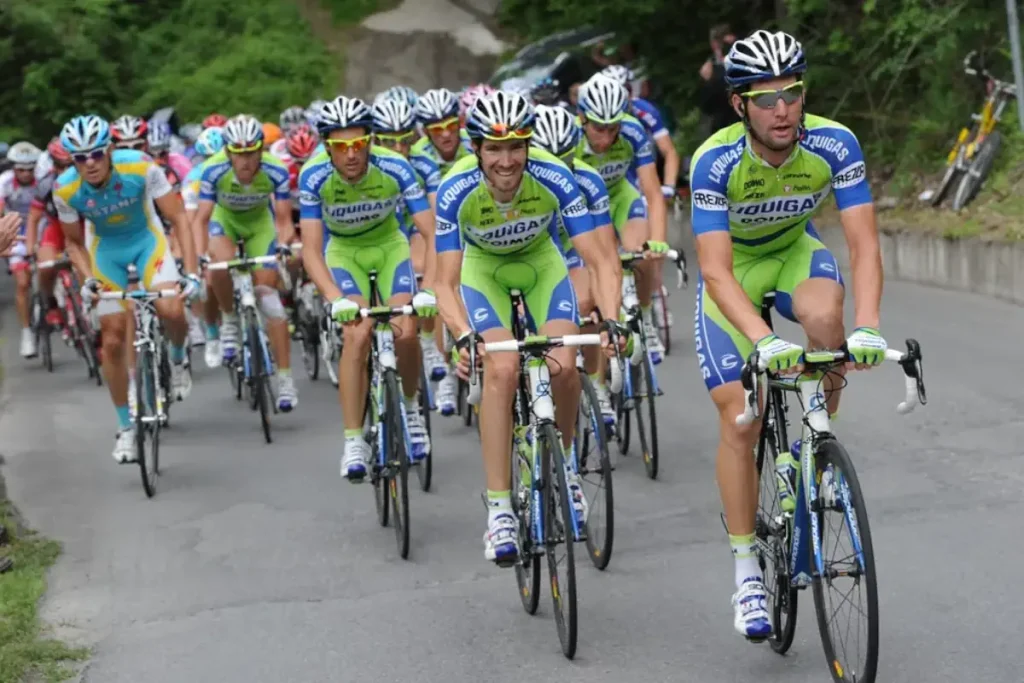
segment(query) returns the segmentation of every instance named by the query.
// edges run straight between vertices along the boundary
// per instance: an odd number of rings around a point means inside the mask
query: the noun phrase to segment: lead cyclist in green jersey
[[[774,291],[777,311],[803,327],[812,348],[839,349],[844,342],[843,311],[844,286],[836,263],[809,221],[830,192],[834,192],[850,253],[856,326],[845,344],[858,369],[882,363],[887,344],[878,331],[882,272],[875,216],[860,145],[851,131],[839,123],[804,113],[805,87],[800,79],[807,68],[801,44],[786,33],[760,30],[733,44],[725,63],[731,103],[743,120],[716,133],[695,152],[691,173],[692,221],[700,269],[695,327],[696,346],[701,372],[720,415],[720,441],[717,454],[717,476],[735,563],[734,628],[745,637],[760,641],[772,633],[762,574],[755,551],[754,524],[758,491],[753,450],[761,425],[737,426],[734,417],[744,411],[740,372],[746,358],[755,348],[772,372],[798,372],[803,359],[803,348],[777,337],[758,314],[764,295]],[[825,393],[830,416],[838,409],[837,378],[825,377]],[[784,471],[780,477],[780,495],[792,496],[791,477]],[[783,470],[797,468],[792,455],[784,454],[776,460]]]
[[[598,306],[605,316],[614,320],[619,308],[619,266],[613,252],[603,248],[577,184],[569,168],[550,153],[528,146],[534,120],[532,108],[522,96],[501,92],[477,99],[467,118],[467,129],[473,141],[474,155],[457,163],[442,182],[437,198],[438,302],[445,322],[458,339],[461,375],[468,377],[468,350],[470,343],[512,340],[510,290],[521,290],[535,330],[543,335],[555,336],[578,333],[579,310],[559,242],[559,228],[563,224],[574,245],[599,276]],[[487,492],[488,530],[484,537],[485,557],[502,564],[518,556],[517,523],[512,512],[510,493],[512,428],[511,417],[519,367],[516,354],[484,355],[484,386],[479,418]],[[568,451],[573,439],[580,389],[574,350],[560,347],[549,352],[557,423]],[[585,517],[585,502],[576,472],[566,474],[578,513]]]
[[[209,235],[209,254],[214,261],[223,262],[237,257],[237,240],[243,240],[246,257],[270,255],[291,242],[295,231],[292,221],[288,170],[283,163],[264,151],[262,125],[252,116],[239,115],[228,122],[222,132],[226,147],[206,162],[200,184],[200,204],[195,220]],[[297,407],[298,399],[290,368],[290,340],[285,311],[279,295],[277,270],[265,267],[252,275],[260,309],[267,320],[267,329],[278,370],[278,409],[286,413]],[[234,298],[231,278],[227,271],[219,271],[210,280],[222,311],[221,348],[224,360],[233,359],[238,350],[239,328],[238,312],[234,310]]]
[[[599,171],[607,186],[612,220],[623,247],[630,251],[639,251],[647,243],[651,256],[659,257],[667,251],[667,214],[657,175],[651,142],[642,124],[627,113],[629,102],[628,91],[617,81],[599,72],[580,87],[578,105],[583,124],[583,134],[578,145],[576,156]],[[663,348],[652,318],[652,292],[660,280],[655,276],[662,263],[661,258],[655,258],[637,266],[637,293],[643,312],[645,334],[652,362],[658,364],[662,359]]]
[[[343,350],[339,364],[339,396],[346,433],[340,474],[354,483],[364,479],[371,450],[363,437],[364,410],[368,389],[367,363],[374,323],[372,319],[359,320],[359,309],[370,305],[369,272],[375,270],[381,299],[394,308],[412,303],[418,316],[436,316],[437,304],[430,288],[434,270],[433,212],[410,164],[400,154],[371,144],[372,112],[362,100],[341,96],[322,106],[316,124],[328,151],[309,159],[300,173],[300,224],[303,237],[303,260],[308,274],[331,305],[332,317],[345,325]],[[430,443],[419,408],[420,357],[414,320],[407,316],[393,318],[396,357],[404,396],[412,460],[417,461],[428,455]],[[396,212],[402,202],[426,243],[424,289],[416,292],[408,239],[401,231]],[[329,236],[326,249],[322,248],[324,233]]]

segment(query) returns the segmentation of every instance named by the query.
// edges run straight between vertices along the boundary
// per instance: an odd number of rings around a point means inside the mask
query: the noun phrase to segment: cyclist
[[[371,144],[372,112],[362,100],[341,96],[323,106],[318,115],[318,129],[329,150],[307,162],[300,176],[301,220],[304,267],[322,295],[331,303],[331,316],[345,325],[343,349],[338,369],[340,400],[344,425],[345,444],[340,466],[341,476],[355,483],[364,479],[370,449],[363,437],[363,413],[368,389],[367,364],[373,322],[358,319],[359,308],[367,306],[370,298],[368,272],[376,269],[381,299],[392,307],[412,302],[417,313],[426,317],[436,314],[436,302],[430,289],[416,290],[408,240],[400,229],[396,211],[401,201],[428,244],[424,283],[428,288],[434,275],[433,214],[412,167],[400,154]],[[414,321],[407,317],[393,318],[396,352],[406,408],[412,460],[420,460],[429,453],[430,443],[418,405],[420,366]],[[326,248],[322,245],[325,232],[328,237]]]
[[[142,118],[130,115],[123,115],[110,123],[111,133],[115,149],[125,149],[141,151],[147,151],[147,136],[148,126],[146,121]]]
[[[199,290],[196,255],[182,205],[159,167],[142,152],[112,149],[109,123],[97,116],[89,115],[72,118],[61,130],[60,142],[71,154],[73,165],[58,178],[52,196],[66,238],[68,254],[76,269],[87,276],[81,291],[84,303],[91,303],[98,287],[124,291],[127,285],[127,267],[134,264],[145,289],[166,289],[180,287],[184,296],[194,296]],[[103,370],[119,422],[113,456],[119,464],[135,460],[135,434],[128,407],[129,361],[133,356],[126,345],[131,318],[120,301],[102,301],[97,305],[102,339]],[[175,298],[155,301],[170,343],[172,394],[181,401],[191,392],[191,376],[185,349],[187,330],[182,300]],[[188,275],[181,277],[160,224],[155,223],[154,203],[171,222],[182,251]],[[91,248],[86,246],[81,219],[89,220]]]
[[[477,99],[483,96],[487,96],[492,94],[497,91],[490,85],[481,83],[468,86],[459,94],[459,112],[460,124],[464,129],[467,114],[472,108]]]
[[[581,133],[576,117],[562,107],[539,105],[535,108],[536,120],[531,144],[560,158],[570,168],[585,199],[598,236],[610,254],[616,254],[617,243],[609,212],[610,204],[606,185],[598,172],[581,160],[573,159]],[[591,276],[564,229],[560,231],[562,246],[571,281],[576,294],[581,317],[589,316],[595,308],[594,287]],[[585,346],[582,350],[584,358],[584,369],[590,376],[597,394],[599,405],[605,424],[614,425],[616,417],[602,369],[599,348]]]
[[[5,157],[12,167],[0,174],[0,214],[18,213],[22,218],[19,235],[24,238],[31,204],[37,193],[37,184],[35,176],[35,168],[41,154],[40,150],[30,142],[22,141],[11,145]],[[16,290],[16,307],[22,327],[20,354],[26,358],[34,357],[37,353],[35,338],[31,328],[30,304],[31,300],[31,278],[30,265],[26,256],[35,251],[35,245],[23,241],[15,244],[10,251],[9,267],[15,278]]]
[[[435,182],[429,179],[434,167],[438,169],[441,177],[448,173],[456,162],[473,154],[468,139],[462,139],[463,132],[459,115],[459,103],[452,91],[442,88],[427,90],[418,100],[416,110],[418,122],[424,126],[425,136],[412,146],[409,161],[431,185]],[[454,415],[458,388],[456,373],[449,368],[438,386],[437,402],[442,415]],[[437,343],[443,345],[443,330],[434,327]]]
[[[467,118],[467,130],[473,142],[473,155],[458,162],[440,185],[437,202],[438,296],[444,320],[458,340],[461,371],[467,377],[469,344],[512,339],[509,288],[521,289],[538,333],[553,336],[578,333],[579,310],[561,249],[556,240],[560,223],[582,256],[598,272],[600,311],[612,321],[618,316],[621,270],[613,252],[603,247],[571,170],[556,157],[529,144],[535,122],[532,108],[523,97],[501,91],[477,99]],[[511,418],[520,360],[513,354],[484,355],[484,390],[479,419],[487,493],[488,525],[484,540],[486,558],[503,564],[518,555],[517,526],[510,503]],[[580,393],[578,373],[563,371],[575,366],[575,350],[560,348],[550,351],[556,417],[567,452],[572,442]],[[567,477],[578,512],[585,518],[586,506],[578,475],[571,467]]]
[[[218,113],[213,113],[204,118],[201,124],[202,128],[204,129],[216,127],[217,128],[222,128],[226,125],[228,118]]]
[[[383,146],[408,158],[411,145],[415,137],[416,116],[413,109],[404,98],[393,97],[378,100],[372,107],[374,143]],[[420,334],[419,338],[423,360],[428,370],[427,374],[434,382],[441,379],[447,374],[447,363],[435,339],[435,317],[419,319]],[[415,225],[407,218],[404,205],[399,216],[401,228],[409,240],[412,265],[415,273],[424,273],[427,245],[423,237],[415,229]],[[440,182],[440,172],[436,164],[426,156],[419,158],[413,167],[420,185],[425,189],[430,205],[434,206],[438,186]],[[443,413],[446,407],[442,402],[441,408]],[[450,408],[454,412],[454,400]]]
[[[58,259],[65,250],[65,238],[58,219],[53,199],[53,187],[57,177],[71,165],[71,157],[58,138],[54,138],[47,146],[46,152],[50,160],[50,169],[40,178],[37,164],[36,194],[30,206],[27,222],[26,241],[30,255],[35,255],[38,242],[38,260],[45,261]],[[63,318],[53,294],[57,274],[54,269],[39,269],[39,289],[46,298],[47,306],[46,321],[52,327],[60,327],[63,323]],[[41,239],[37,239],[41,232]]]
[[[170,125],[165,121],[153,121],[148,124],[146,135],[146,150],[166,173],[169,181],[176,190],[180,192],[181,183],[191,169],[191,165],[186,157],[181,154],[171,151],[172,135]]]
[[[702,376],[720,415],[720,441],[717,454],[718,479],[735,565],[734,626],[741,635],[756,639],[767,637],[772,629],[763,578],[755,551],[754,521],[757,503],[753,451],[760,424],[738,427],[733,419],[744,410],[744,393],[739,380],[744,361],[755,348],[770,371],[781,372],[799,370],[804,349],[775,335],[758,313],[764,295],[774,292],[778,313],[802,325],[811,347],[836,349],[844,343],[843,312],[844,286],[836,261],[819,238],[809,220],[830,192],[834,192],[850,251],[856,328],[845,344],[859,367],[881,363],[887,344],[878,332],[882,273],[874,210],[860,145],[851,130],[831,120],[805,113],[803,76],[807,67],[801,44],[787,33],[759,30],[732,46],[724,63],[731,104],[742,120],[713,134],[695,153],[693,167],[692,218],[700,269],[697,291],[696,345]],[[780,456],[780,496],[792,499],[792,456]],[[838,407],[838,380],[829,376],[824,381],[829,413]]]
[[[612,220],[623,247],[630,251],[640,250],[646,244],[652,256],[660,256],[666,252],[667,214],[655,168],[650,141],[641,123],[627,113],[629,102],[625,88],[613,79],[599,73],[591,77],[580,89],[578,107],[583,123],[583,135],[577,148],[577,157],[598,170],[608,187]],[[637,295],[643,311],[645,335],[652,362],[658,364],[662,359],[663,348],[652,319],[652,293],[661,259],[654,258],[637,266]]]
[[[181,194],[195,243],[201,246],[207,242],[204,228],[197,219],[202,174],[205,168],[205,162],[222,150],[224,146],[224,141],[221,128],[207,128],[201,132],[194,145],[196,155],[195,164],[186,176],[182,185]],[[212,274],[206,273],[205,297],[199,309],[193,308],[194,319],[203,319],[205,324],[205,361],[208,367],[218,367],[221,362],[222,352],[220,344],[219,331],[220,308],[213,287],[209,285]],[[200,256],[201,263],[205,263],[208,259],[204,249]]]
[[[261,123],[249,115],[239,115],[229,121],[222,131],[225,147],[206,162],[200,183],[200,203],[196,220],[209,238],[207,252],[213,261],[224,262],[237,257],[237,240],[243,240],[245,256],[254,257],[286,252],[294,234],[287,168],[273,156],[263,154],[264,138]],[[278,392],[278,409],[286,413],[297,407],[298,399],[290,364],[290,339],[285,311],[278,290],[279,277],[272,265],[256,271],[253,277],[258,304],[267,321],[267,329],[277,366]],[[233,360],[238,352],[239,319],[234,307],[232,280],[228,271],[211,272],[210,283],[220,305],[222,317],[220,337],[223,362]]]

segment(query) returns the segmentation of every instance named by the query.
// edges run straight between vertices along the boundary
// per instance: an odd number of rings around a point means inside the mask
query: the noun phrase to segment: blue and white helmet
[[[427,124],[439,122],[458,115],[459,111],[459,104],[455,95],[449,90],[445,88],[430,89],[418,98],[416,109],[416,113],[420,122]]]
[[[607,65],[600,73],[618,82],[628,89],[630,87],[630,83],[634,80],[634,76],[631,70],[624,65]]]
[[[327,102],[326,100],[318,99],[312,101],[309,106],[305,111],[306,120],[311,127],[316,128],[320,111]]]
[[[369,134],[373,124],[373,116],[370,109],[362,99],[339,96],[332,101],[325,103],[319,111],[316,126],[321,138],[326,138],[331,131],[350,128],[363,127]]]
[[[225,145],[222,129],[218,127],[213,127],[205,129],[201,132],[194,145],[196,152],[205,157],[209,157],[220,151]]]
[[[169,149],[171,145],[171,129],[169,124],[165,121],[151,121],[148,129],[147,138],[148,149],[152,152],[157,152]]]
[[[622,84],[610,77],[600,72],[593,76],[581,86],[578,96],[578,107],[581,113],[588,119],[604,124],[610,124],[618,122],[626,113],[630,102],[628,90]]]
[[[246,149],[257,148],[264,142],[264,135],[261,123],[255,117],[245,114],[240,114],[230,119],[220,131],[225,145],[237,149]]]
[[[734,43],[725,59],[725,81],[730,88],[736,88],[756,82],[784,76],[800,74],[806,71],[807,65],[802,45],[790,35],[781,31],[773,33],[765,30],[757,30],[748,37]]]
[[[532,136],[535,119],[533,107],[525,98],[520,95],[503,91],[498,92],[478,98],[468,113],[466,121],[466,131],[471,139],[480,140],[485,138],[500,140],[511,137],[526,138]]]
[[[72,154],[89,151],[109,145],[111,141],[110,127],[107,121],[96,115],[85,115],[75,117],[65,124],[60,135],[61,144]]]
[[[373,120],[373,131],[381,133],[404,133],[415,129],[416,119],[413,109],[404,99],[385,99],[375,102],[372,110]]]
[[[388,99],[396,99],[406,102],[411,108],[415,108],[419,97],[417,92],[409,86],[392,86],[378,95],[379,98]]]
[[[532,145],[560,157],[576,147],[580,138],[580,130],[576,117],[563,107],[540,105],[536,105],[535,111],[534,134],[530,141]]]

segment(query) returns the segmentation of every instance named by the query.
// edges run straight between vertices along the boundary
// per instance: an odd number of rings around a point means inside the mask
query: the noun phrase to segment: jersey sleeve
[[[596,227],[588,210],[586,201],[572,172],[563,164],[555,164],[537,160],[531,160],[528,165],[528,170],[541,184],[555,195],[558,204],[557,209],[567,234],[571,239],[591,231]]]
[[[634,115],[640,119],[649,133],[651,138],[655,140],[670,134],[659,111],[650,101],[640,99],[633,100]]]
[[[590,216],[595,227],[600,227],[611,224],[610,209],[610,200],[606,185],[600,174],[584,172],[577,174],[578,184],[587,201]]]
[[[423,188],[418,181],[415,171],[408,161],[403,158],[388,158],[379,159],[378,164],[382,171],[395,179],[399,186],[409,218],[421,212],[430,210],[430,206]]]
[[[147,196],[152,199],[158,199],[173,192],[173,188],[164,171],[160,166],[155,163],[151,163],[147,168],[146,173],[146,179],[145,183]]]
[[[438,254],[449,251],[461,251],[463,247],[461,232],[461,214],[467,199],[480,182],[480,171],[474,168],[468,171],[452,173],[444,179],[440,185],[437,196],[435,223],[435,249]]]
[[[77,223],[80,217],[77,211],[71,207],[67,201],[57,192],[55,191],[53,195],[53,201],[60,221],[67,223]]]
[[[728,185],[730,174],[743,157],[743,144],[715,144],[710,140],[700,147],[695,154],[691,166],[690,178],[691,198],[691,224],[695,236],[708,232],[729,231],[729,214]]]
[[[630,169],[635,170],[655,163],[651,139],[642,125],[632,119],[622,122],[620,129],[620,135],[633,148],[633,158]]]
[[[291,194],[289,182],[289,172],[286,166],[275,158],[275,163],[267,162],[263,162],[263,169],[267,176],[271,180],[273,187],[273,198],[277,201],[291,201]]]
[[[220,170],[220,164],[209,164],[203,171],[199,184],[199,197],[200,201],[211,201],[215,202],[217,198],[217,182],[222,173]]]
[[[862,149],[855,135],[847,128],[837,125],[810,130],[808,137],[808,143],[814,153],[827,160],[831,169],[832,177],[831,183],[838,208],[841,210],[873,202],[870,187],[866,174],[866,166]],[[816,144],[820,139],[824,142]]]
[[[409,161],[412,166],[423,181],[427,194],[437,193],[441,182],[441,173],[439,167],[436,162],[427,156],[418,154],[410,156]]]
[[[331,162],[323,162],[319,163],[307,162],[300,171],[299,178],[299,198],[300,220],[323,220],[320,189],[332,171]]]

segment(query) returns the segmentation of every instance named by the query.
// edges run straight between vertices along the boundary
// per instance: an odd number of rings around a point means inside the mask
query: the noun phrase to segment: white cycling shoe
[[[767,592],[761,578],[757,577],[746,578],[741,587],[732,597],[732,603],[734,607],[734,628],[741,635],[752,641],[759,642],[769,637],[772,633],[772,625],[770,615],[767,609]]]
[[[663,359],[664,349],[656,328],[653,323],[649,321],[645,321],[643,326],[647,346],[651,359],[652,363],[656,365],[661,363]]]
[[[239,345],[239,325],[237,315],[229,317],[225,315],[222,319],[222,323],[220,331],[220,344],[223,362],[229,362],[234,360],[238,353]]]
[[[291,411],[297,407],[298,401],[297,390],[294,383],[294,379],[291,375],[284,376],[278,375],[278,386],[277,405],[279,410],[286,413]]]
[[[434,337],[419,337],[423,362],[430,380],[436,382],[441,380],[447,375],[448,371],[444,356],[441,353],[437,348]]]
[[[113,457],[116,462],[120,464],[130,463],[136,461],[136,446],[135,441],[136,433],[133,426],[128,428],[119,430],[116,435],[115,446],[113,452]]]
[[[175,401],[182,401],[190,395],[192,387],[192,378],[190,365],[187,359],[180,363],[171,363],[171,376],[172,394]]]
[[[207,367],[212,369],[221,367],[223,360],[221,344],[220,339],[212,339],[207,339],[204,351],[204,357]]]
[[[603,419],[604,424],[608,426],[614,426],[616,422],[616,414],[611,401],[610,391],[609,387],[605,384],[594,382],[594,387],[598,400],[598,407]]]
[[[370,446],[360,437],[350,438],[345,439],[344,453],[341,460],[340,469],[341,476],[353,483],[358,483],[363,481],[367,473],[367,464],[371,455]]]
[[[443,416],[450,416],[456,413],[457,405],[458,380],[454,372],[449,369],[448,374],[440,382],[438,386],[437,397],[436,395],[438,410]]]
[[[483,538],[485,549],[485,558],[502,566],[509,566],[518,558],[519,551],[517,534],[518,530],[518,522],[510,510],[496,513],[489,521],[488,529]]]

